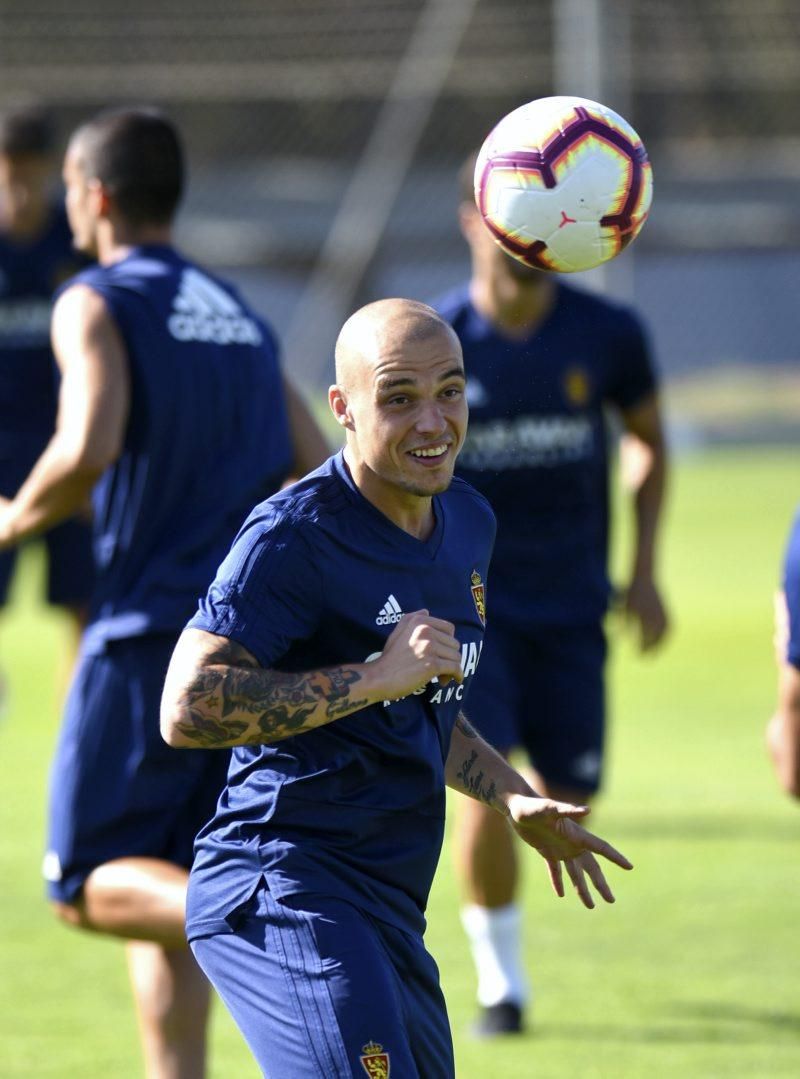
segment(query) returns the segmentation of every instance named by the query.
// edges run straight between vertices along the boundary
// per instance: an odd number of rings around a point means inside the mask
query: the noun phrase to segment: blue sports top
[[[210,581],[251,507],[280,487],[292,464],[292,448],[276,343],[269,328],[249,310],[231,287],[196,267],[170,247],[135,247],[125,259],[108,266],[91,266],[69,284],[84,283],[101,295],[123,338],[130,371],[130,411],[121,457],[103,473],[94,490],[94,544],[98,573],[91,620],[84,639],[86,650],[101,649],[107,640],[181,629]]]
[[[790,534],[785,555],[783,584],[789,616],[789,636],[786,659],[788,663],[800,669],[800,509],[795,517]]]
[[[72,237],[62,206],[54,206],[40,235],[25,241],[0,234],[0,454],[4,457],[23,452],[26,458],[38,453],[54,432],[56,412],[56,371],[50,345],[49,329],[53,294],[62,283],[85,263],[72,247]]]
[[[456,330],[463,346],[470,417],[467,439],[458,461],[457,471],[488,498],[497,516],[498,532],[492,571],[492,617],[519,625],[578,624],[596,621],[606,609],[610,588],[607,574],[608,518],[607,444],[604,405],[625,410],[640,403],[655,390],[656,380],[642,324],[631,311],[559,281],[555,305],[542,325],[526,340],[507,339],[473,308],[466,285],[434,305]]]
[[[444,766],[454,722],[478,663],[483,639],[487,569],[494,535],[494,516],[484,499],[460,479],[434,501],[436,525],[430,538],[421,542],[396,526],[359,493],[340,452],[303,480],[254,509],[189,626],[239,641],[267,668],[297,672],[376,659],[400,616],[423,608],[455,624],[465,678],[461,686],[430,683],[420,693],[370,706],[311,731],[270,744],[234,748],[228,779],[214,818],[198,835],[189,889],[187,921],[189,938],[232,930],[226,918],[252,894],[263,874],[277,897],[306,893],[334,895],[408,931],[420,931],[443,836],[445,808]]]

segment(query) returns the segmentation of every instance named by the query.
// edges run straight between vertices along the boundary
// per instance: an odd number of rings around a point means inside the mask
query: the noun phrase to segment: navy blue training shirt
[[[27,458],[40,452],[54,431],[56,412],[56,372],[50,346],[50,320],[53,294],[60,285],[85,263],[72,248],[72,239],[64,209],[54,205],[41,232],[28,240],[0,234],[0,454],[5,457],[21,454]]]
[[[494,517],[485,500],[460,479],[434,501],[436,525],[430,538],[421,542],[396,526],[358,492],[340,452],[304,480],[259,505],[244,526],[190,626],[232,639],[247,647],[264,667],[293,673],[376,659],[402,613],[427,608],[433,616],[453,621],[462,652],[463,685],[430,683],[418,694],[369,706],[317,729],[267,745],[234,748],[227,783],[214,818],[198,835],[190,883],[187,919],[189,938],[232,930],[226,918],[252,894],[263,874],[276,897],[307,893],[339,896],[381,919],[413,932],[424,928],[424,912],[443,837],[445,806],[444,767],[454,723],[478,664],[483,638],[487,570],[494,534]]]
[[[786,550],[784,564],[783,583],[789,619],[789,635],[786,658],[788,663],[800,669],[800,511],[797,512],[793,523]]]
[[[436,302],[436,309],[454,326],[464,352],[470,420],[466,442],[457,462],[457,472],[486,496],[497,515],[497,538],[492,569],[492,616],[519,625],[578,624],[596,621],[606,610],[609,593],[607,571],[608,517],[606,404],[625,410],[643,401],[657,385],[642,324],[630,310],[559,281],[555,305],[541,326],[525,340],[505,338],[472,306],[467,285]]]
[[[181,629],[206,588],[251,507],[275,491],[289,472],[293,455],[276,343],[270,330],[244,304],[232,288],[190,263],[169,246],[138,247],[114,265],[89,267],[69,284],[85,283],[102,296],[124,340],[130,373],[131,403],[123,450],[118,460],[103,474],[94,490],[94,543],[98,575],[90,625],[85,636],[86,649],[101,648],[106,640]]]

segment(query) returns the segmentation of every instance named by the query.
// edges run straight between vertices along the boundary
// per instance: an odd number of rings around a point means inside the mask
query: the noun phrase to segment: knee
[[[91,928],[88,923],[83,905],[80,901],[69,903],[58,901],[51,901],[50,905],[53,913],[61,922],[75,928]]]

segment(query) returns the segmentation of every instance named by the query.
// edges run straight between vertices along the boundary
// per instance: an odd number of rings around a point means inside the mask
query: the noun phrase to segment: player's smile
[[[447,441],[443,441],[427,447],[419,447],[406,452],[406,454],[426,468],[434,468],[441,464],[448,456],[452,445]]]

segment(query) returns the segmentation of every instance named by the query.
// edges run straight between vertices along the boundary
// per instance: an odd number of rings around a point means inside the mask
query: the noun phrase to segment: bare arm
[[[321,465],[330,455],[330,448],[316,421],[302,396],[288,378],[284,376],[284,390],[286,399],[290,430],[294,454],[292,473],[294,477],[301,478]]]
[[[667,454],[658,398],[654,394],[639,405],[624,412],[622,417],[625,431],[636,440],[644,451],[645,467],[639,469],[632,488],[635,522],[635,538],[632,567],[626,599],[626,613],[639,623],[641,650],[649,650],[662,640],[668,628],[668,617],[655,578],[656,547],[664,497],[667,469]]]
[[[560,896],[564,896],[562,861],[582,903],[590,909],[594,906],[587,878],[606,902],[614,902],[614,896],[594,856],[598,853],[624,869],[633,868],[627,859],[607,842],[582,828],[574,820],[589,814],[588,806],[578,807],[540,797],[511,765],[479,736],[461,712],[455,723],[445,770],[447,786],[480,801],[502,813],[523,841],[537,850],[546,861],[553,889]]]
[[[767,727],[767,744],[780,785],[792,797],[800,800],[800,671],[786,660],[789,630],[785,595],[780,591],[775,598],[775,637],[776,659],[778,666],[778,697],[776,710]]]
[[[123,442],[129,404],[129,381],[126,352],[118,330],[101,297],[86,286],[76,285],[60,297],[53,312],[52,327],[53,348],[62,376],[55,433],[13,500],[0,502],[0,546],[9,546],[50,527],[84,508],[98,477],[119,455]]]
[[[450,623],[430,617],[425,610],[403,617],[389,637],[380,658],[371,663],[355,663],[293,674],[262,668],[250,652],[234,640],[190,628],[179,639],[168,670],[161,705],[161,734],[170,745],[189,748],[266,744],[313,730],[377,702],[404,697],[435,676],[461,681],[460,652]]]

